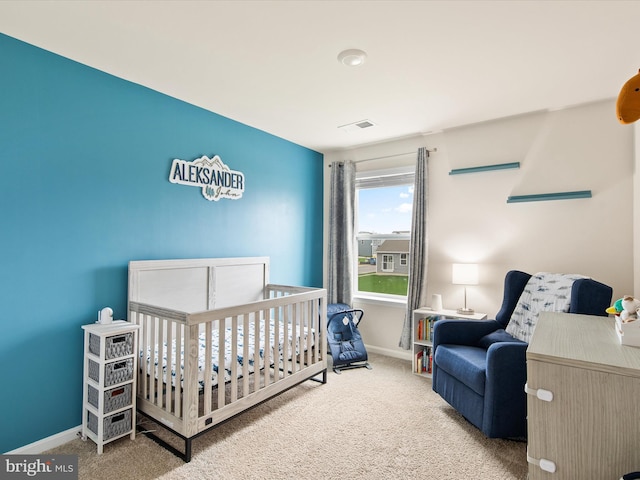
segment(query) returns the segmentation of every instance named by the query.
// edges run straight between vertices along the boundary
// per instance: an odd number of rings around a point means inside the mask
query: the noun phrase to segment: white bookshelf
[[[486,314],[477,312],[470,314],[463,314],[459,313],[455,310],[442,309],[437,311],[427,307],[422,307],[413,311],[412,346],[412,373],[428,378],[432,378],[432,372],[429,366],[433,363],[429,359],[432,354],[433,343],[432,332],[432,323],[440,319],[447,318],[452,319],[483,320],[487,318]],[[426,361],[426,368],[420,368],[419,352],[422,352],[423,366]]]

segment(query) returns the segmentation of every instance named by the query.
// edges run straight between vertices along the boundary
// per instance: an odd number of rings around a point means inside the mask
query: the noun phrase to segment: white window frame
[[[368,188],[376,188],[406,185],[413,185],[415,176],[415,166],[405,166],[386,169],[356,172],[356,196],[355,214],[357,217],[359,210],[357,200],[359,196],[357,193],[359,189]],[[373,292],[358,291],[358,256],[356,255],[354,261],[354,271],[355,271],[353,288],[354,298],[374,303],[391,304],[406,304],[407,296],[403,295],[386,294]],[[406,239],[410,240],[410,235],[399,235],[393,237],[399,239]],[[357,237],[358,232],[355,232],[353,241],[357,251]],[[359,224],[356,217],[356,225]]]

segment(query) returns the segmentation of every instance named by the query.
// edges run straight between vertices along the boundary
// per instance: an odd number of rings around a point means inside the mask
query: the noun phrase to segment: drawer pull
[[[556,464],[552,461],[544,458],[538,459],[529,456],[527,451],[527,462],[531,464],[539,466],[541,470],[551,473],[555,473],[556,469]]]
[[[535,396],[539,399],[544,401],[551,402],[553,399],[553,392],[543,389],[534,389],[527,386],[529,385],[525,383],[524,389],[527,394]]]

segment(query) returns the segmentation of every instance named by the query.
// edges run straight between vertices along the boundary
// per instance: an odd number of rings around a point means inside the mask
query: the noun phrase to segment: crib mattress
[[[235,360],[237,367],[237,378],[243,378],[243,367],[245,360],[243,356],[245,342],[247,343],[248,351],[247,360],[249,373],[253,373],[255,369],[255,328],[250,328],[248,334],[244,335],[243,326],[239,324],[237,335],[237,357],[232,359],[232,332],[230,327],[226,327],[224,346],[225,350],[224,383],[230,381],[232,376],[232,364]],[[284,348],[283,332],[287,332],[286,338],[288,343],[288,360],[292,360],[294,350],[296,355],[300,353],[300,331],[296,330],[295,349],[292,340],[293,333],[291,324],[285,329],[285,323],[280,320],[278,346],[279,354],[279,363],[282,364]],[[212,386],[216,386],[219,381],[220,372],[219,361],[219,330],[214,328],[212,334],[211,362],[212,368],[211,374]],[[204,389],[206,350],[206,332],[200,332],[199,339],[198,380],[200,385],[200,389]],[[264,369],[265,327],[265,322],[261,320],[260,325],[259,356],[259,369]],[[176,342],[174,338],[171,347],[171,385],[176,388],[177,377],[176,358]],[[168,345],[165,340],[162,351],[163,355],[162,382],[166,383],[167,379],[168,355]],[[270,336],[269,345],[275,345],[275,321],[271,319],[269,328]],[[156,379],[157,379],[159,351],[156,344],[154,351]],[[302,334],[303,351],[306,351],[308,330],[304,328]],[[147,349],[146,358],[147,367],[150,367],[152,346]],[[180,363],[180,385],[182,386],[184,375],[184,364]],[[315,341],[315,332],[311,328],[311,346]],[[184,359],[184,345],[180,344],[181,353],[179,358]],[[272,368],[275,364],[274,359],[271,358],[270,364]],[[140,352],[142,357],[145,352]]]

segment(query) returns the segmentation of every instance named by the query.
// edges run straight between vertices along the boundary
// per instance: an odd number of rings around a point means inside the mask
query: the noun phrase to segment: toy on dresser
[[[621,344],[625,345],[640,346],[640,321],[638,321],[640,309],[640,301],[632,296],[627,295],[618,300],[610,307],[606,309],[606,312],[615,316],[616,324],[616,332]]]
[[[640,309],[640,300],[636,299],[632,296],[627,295],[615,302],[613,306],[607,308],[606,312],[620,317],[620,320],[625,323],[633,321],[638,319],[638,312]]]

